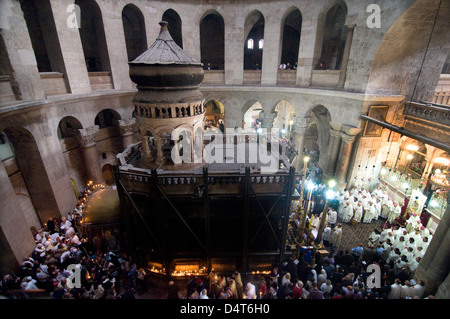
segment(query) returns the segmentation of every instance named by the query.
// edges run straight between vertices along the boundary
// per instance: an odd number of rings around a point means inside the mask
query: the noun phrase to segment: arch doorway
[[[316,141],[312,148],[314,153],[319,152],[313,156],[317,158],[318,166],[322,169],[324,169],[327,159],[328,146],[330,137],[330,129],[331,115],[327,108],[321,105],[316,105],[310,113],[311,121],[310,125],[308,127],[309,133],[307,130],[305,137],[307,139],[310,137]],[[306,139],[305,142],[305,147],[307,147],[306,144]]]
[[[105,182],[108,186],[116,185],[115,184],[115,182],[113,172],[113,168],[111,164],[105,164],[102,169],[102,175]]]
[[[262,121],[260,117],[260,114],[263,109],[262,105],[258,102],[256,102],[248,108],[248,110],[244,113],[243,120],[243,127],[244,131],[249,131],[261,127]]]
[[[223,124],[225,120],[225,112],[224,105],[219,101],[215,100],[211,100],[206,103],[205,104],[205,117],[204,121],[205,121],[204,129],[206,129],[214,127],[219,127],[219,125],[222,120]]]

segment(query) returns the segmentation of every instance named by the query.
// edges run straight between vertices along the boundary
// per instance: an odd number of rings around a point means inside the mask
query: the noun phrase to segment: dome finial
[[[161,27],[161,31],[163,30],[167,30],[168,28],[168,22],[166,21],[160,21],[159,24]]]

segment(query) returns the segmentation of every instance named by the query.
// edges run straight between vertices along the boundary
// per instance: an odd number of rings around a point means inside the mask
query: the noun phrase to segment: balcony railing
[[[421,119],[427,120],[432,122],[444,125],[450,125],[450,107],[445,105],[439,105],[423,102],[419,103],[415,102],[410,102],[405,104],[404,115],[406,116],[415,117]]]
[[[436,91],[433,98],[433,103],[445,105],[449,105],[450,107],[450,91]]]
[[[400,192],[406,196],[411,195],[412,191],[418,189],[422,189],[426,184],[426,180],[419,178],[415,178],[407,173],[403,173],[401,170],[386,166],[381,168],[378,176],[379,180],[388,184],[392,188]]]

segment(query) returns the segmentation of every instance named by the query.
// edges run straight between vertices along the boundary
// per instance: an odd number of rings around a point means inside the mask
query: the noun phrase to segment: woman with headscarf
[[[256,290],[254,285],[249,282],[248,284],[247,282],[245,298],[248,299],[256,299]]]

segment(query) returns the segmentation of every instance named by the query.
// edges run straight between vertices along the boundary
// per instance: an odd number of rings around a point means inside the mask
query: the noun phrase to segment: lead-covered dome
[[[158,36],[154,43],[144,52],[135,59],[129,62],[131,80],[137,84],[138,89],[166,88],[187,87],[192,87],[199,86],[204,77],[203,64],[195,60],[178,46],[172,38],[168,30],[168,23],[165,21],[160,21],[161,30]]]

